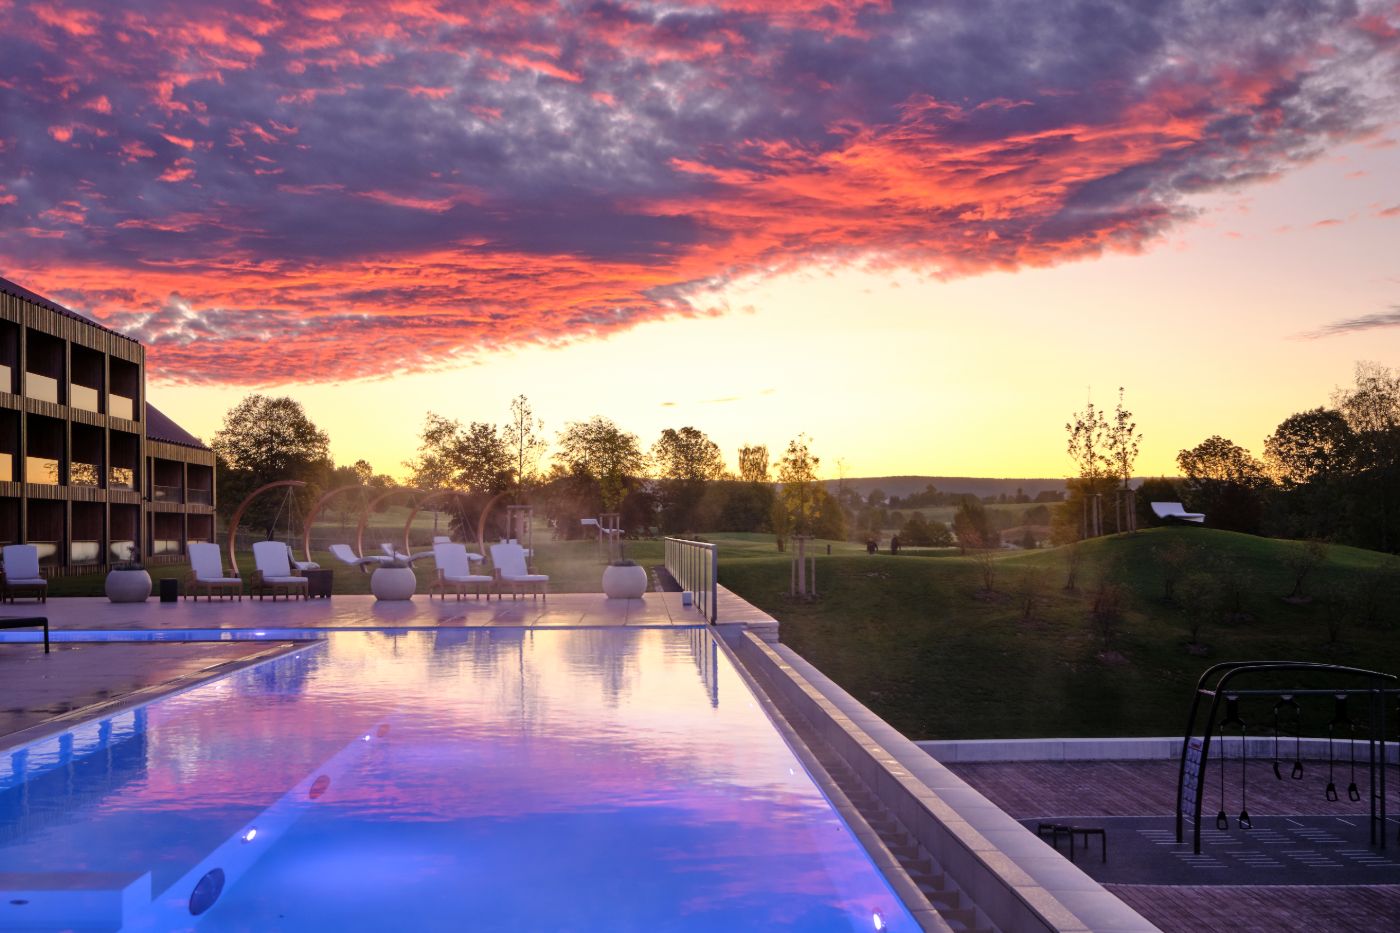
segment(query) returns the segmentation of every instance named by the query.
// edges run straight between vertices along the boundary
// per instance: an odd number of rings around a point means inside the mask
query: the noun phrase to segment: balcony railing
[[[135,540],[112,540],[109,545],[109,560],[113,562],[129,562],[137,560],[139,556]]]
[[[94,540],[74,540],[71,544],[70,563],[74,565],[87,564],[95,564],[99,562],[101,554],[101,542]]]
[[[113,466],[109,471],[108,485],[109,489],[130,490],[135,489],[135,471],[130,468]]]
[[[9,453],[0,453],[0,481],[10,482],[15,480],[14,469],[14,456]]]
[[[152,554],[156,555],[177,554],[181,553],[181,542],[179,538],[156,538],[152,540]]]
[[[27,372],[25,382],[25,393],[28,397],[57,404],[59,400],[59,382],[55,378],[40,374]]]
[[[166,485],[152,484],[152,501],[182,502],[182,490],[180,486],[176,485]]]
[[[717,617],[717,548],[715,544],[667,537],[665,541],[665,567],[684,590],[692,592],[696,607],[712,625]]]
[[[14,391],[13,370],[10,365],[0,364],[0,391],[10,393]]]
[[[213,489],[188,488],[186,495],[188,503],[203,505],[213,505]]]
[[[113,393],[108,396],[108,413],[112,416],[129,420],[134,420],[134,403],[133,399]]]
[[[96,413],[100,411],[100,394],[97,389],[75,383],[71,383],[69,389],[70,406]]]

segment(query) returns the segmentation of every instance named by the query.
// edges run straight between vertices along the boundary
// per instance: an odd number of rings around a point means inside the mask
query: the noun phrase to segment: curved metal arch
[[[243,514],[254,499],[265,491],[275,488],[286,487],[306,487],[306,482],[299,480],[279,480],[264,485],[254,490],[243,500],[235,511],[230,521],[228,537],[228,545],[229,559],[236,569],[235,549],[236,535]]]
[[[375,507],[392,496],[401,493],[406,493],[417,496],[422,491],[412,487],[395,486],[387,489],[381,494],[373,498],[366,504],[364,512],[357,527],[356,536],[356,554],[364,557],[363,542],[363,535],[370,516],[373,514]],[[407,541],[403,552],[407,553]]]
[[[492,510],[502,498],[514,494],[510,491],[505,491],[493,496],[483,508],[477,527],[477,540],[479,551],[482,555],[486,555],[484,536],[487,520]]]
[[[427,493],[417,500],[408,517],[403,529],[404,553],[409,553],[409,545],[411,525],[418,515],[429,502],[445,496],[464,496],[468,494],[454,489],[438,489]],[[465,519],[463,523],[465,529],[466,525]]]
[[[330,499],[342,493],[353,490],[371,488],[361,483],[357,483],[336,488],[323,493],[314,503],[305,521],[303,540],[303,548],[306,562],[312,561],[311,540],[311,532],[316,519]],[[363,556],[362,552],[356,556]]]

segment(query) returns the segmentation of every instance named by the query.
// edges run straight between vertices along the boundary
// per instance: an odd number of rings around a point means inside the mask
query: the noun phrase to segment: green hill
[[[1314,601],[1297,605],[1282,598],[1294,585],[1286,560],[1299,544],[1206,529],[1176,527],[1082,542],[1078,592],[1065,591],[1068,549],[998,553],[991,565],[995,589],[984,593],[980,565],[953,552],[942,557],[867,555],[821,557],[818,568],[821,599],[808,603],[787,599],[788,561],[780,555],[721,560],[721,581],[782,620],[782,639],[898,728],[914,738],[1165,735],[1180,733],[1195,680],[1206,666],[1219,660],[1277,658],[1345,663],[1400,673],[1400,558],[1352,548],[1332,547],[1327,562],[1306,581]],[[1197,575],[1180,588],[1183,603],[1210,585],[1226,598],[1237,587],[1242,611],[1223,612],[1198,632],[1206,654],[1191,652],[1187,609],[1165,602],[1159,550],[1175,543],[1192,547]],[[1122,618],[1107,644],[1090,613],[1103,580],[1116,585]],[[1029,592],[1036,605],[1027,620],[1023,606]],[[1340,626],[1334,644],[1328,621]]]

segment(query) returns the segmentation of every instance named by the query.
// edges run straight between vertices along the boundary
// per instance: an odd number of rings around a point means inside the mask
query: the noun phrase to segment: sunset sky
[[[1064,421],[1089,398],[1111,407],[1121,384],[1145,437],[1138,473],[1174,472],[1175,451],[1218,432],[1254,450],[1287,414],[1324,403],[1361,359],[1400,363],[1400,2],[1125,3],[672,0],[666,3],[389,0],[383,3],[151,0],[124,3],[0,0],[0,274],[147,343],[151,401],[207,441],[230,406],[250,390],[293,395],[331,436],[335,458],[401,474],[427,410],[466,420],[505,421],[511,396],[526,393],[551,434],[567,422],[605,413],[650,444],[663,428],[695,424],[733,455],[744,441],[780,448],[799,430],[812,435],[826,475],[906,474],[1064,476]]]

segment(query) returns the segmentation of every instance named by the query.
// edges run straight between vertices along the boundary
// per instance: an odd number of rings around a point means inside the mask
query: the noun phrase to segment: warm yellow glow
[[[1356,359],[1400,364],[1400,329],[1379,329],[1319,340],[1294,339],[1331,321],[1384,311],[1397,301],[1393,246],[1400,237],[1400,217],[1383,215],[1368,177],[1400,177],[1400,148],[1356,144],[1272,184],[1200,202],[1201,216],[1143,255],[1115,255],[1063,266],[940,282],[906,271],[813,271],[732,285],[724,296],[726,314],[645,325],[605,341],[582,341],[563,348],[528,347],[490,355],[457,370],[380,381],[270,388],[301,400],[315,422],[330,433],[337,462],[368,459],[377,471],[402,474],[427,410],[460,419],[505,422],[511,397],[526,393],[551,436],[568,421],[606,414],[650,444],[663,428],[694,424],[720,443],[732,468],[739,444],[760,441],[776,452],[799,431],[810,433],[829,477],[842,459],[846,475],[1064,476],[1069,470],[1063,424],[1089,397],[1111,408],[1121,384],[1144,436],[1138,473],[1175,473],[1175,452],[1217,432],[1259,453],[1263,439],[1287,414],[1325,403],[1334,388],[1348,383]],[[207,441],[244,389],[164,387],[154,383],[151,401]]]

